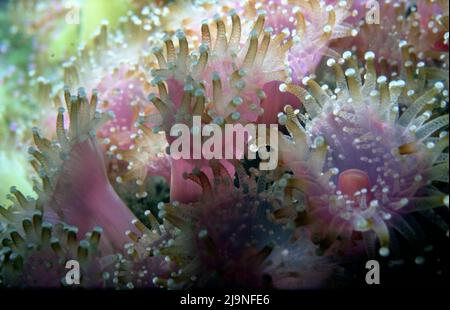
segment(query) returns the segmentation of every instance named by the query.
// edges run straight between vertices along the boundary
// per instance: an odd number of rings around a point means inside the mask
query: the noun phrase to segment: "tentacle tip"
[[[367,51],[364,56],[364,59],[367,61],[375,59],[375,53],[371,51]]]
[[[379,252],[380,256],[384,257],[388,257],[390,255],[390,251],[388,247],[380,247]]]

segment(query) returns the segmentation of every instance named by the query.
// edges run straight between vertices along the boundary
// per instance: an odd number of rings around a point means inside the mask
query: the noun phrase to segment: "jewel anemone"
[[[433,99],[444,90],[444,84],[438,81],[406,108],[402,108],[397,104],[406,82],[399,80],[389,81],[383,76],[377,77],[375,69],[375,56],[372,51],[365,54],[366,65],[364,69],[360,69],[354,57],[347,57],[339,63],[346,63],[346,69],[332,58],[327,63],[334,70],[336,78],[334,91],[327,85],[320,85],[312,79],[304,78],[303,85],[283,84],[280,90],[292,92],[299,97],[305,108],[305,114],[286,106],[285,113],[279,115],[280,121],[289,130],[289,136],[282,135],[279,147],[282,166],[293,174],[286,188],[295,203],[304,205],[298,210],[295,222],[299,225],[311,225],[313,239],[324,251],[333,248],[348,253],[361,234],[369,250],[379,244],[379,254],[386,257],[390,251],[391,230],[395,230],[413,243],[421,238],[421,231],[411,213],[420,214],[430,219],[445,231],[449,229],[444,220],[435,214],[434,209],[448,204],[448,196],[436,187],[437,183],[448,183],[448,134],[444,130],[448,125],[448,114],[432,115]]]
[[[96,137],[96,130],[112,116],[97,109],[98,100],[95,91],[89,100],[84,89],[80,89],[77,95],[72,95],[67,88],[64,94],[66,106],[69,112],[70,125],[66,128],[64,122],[65,109],[61,107],[58,111],[56,130],[56,140],[51,141],[41,136],[37,129],[33,129],[33,136],[36,147],[30,147],[29,152],[34,158],[31,163],[42,181],[34,187],[39,196],[39,201],[43,208],[45,220],[51,223],[63,222],[78,228],[80,236],[84,234],[95,227],[100,226],[104,232],[100,247],[105,254],[110,254],[121,249],[126,242],[125,231],[129,229],[129,224],[134,216],[125,204],[121,201],[108,180],[104,155]]]

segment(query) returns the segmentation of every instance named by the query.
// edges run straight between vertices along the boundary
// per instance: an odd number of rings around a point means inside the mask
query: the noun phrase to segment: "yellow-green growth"
[[[6,195],[10,193],[11,186],[15,186],[25,195],[35,196],[30,179],[29,178],[25,167],[29,166],[25,157],[22,152],[18,152],[10,151],[0,150],[0,205],[8,206],[12,203],[6,199]]]
[[[126,15],[127,11],[131,8],[131,0],[81,0],[79,9],[80,15],[80,24],[71,24],[63,22],[64,23],[62,28],[56,37],[52,40],[47,57],[45,58],[50,62],[58,62],[69,57],[74,55],[80,43],[84,42],[88,42],[92,35],[100,26],[103,20],[107,20],[109,25],[109,29],[115,29],[118,23],[120,17]]]
[[[114,29],[117,25],[120,17],[126,15],[127,11],[131,8],[131,0],[98,0],[94,1],[83,1],[81,9],[81,20],[82,30],[81,39],[86,42],[96,30],[100,27],[102,20],[108,20],[110,29]]]

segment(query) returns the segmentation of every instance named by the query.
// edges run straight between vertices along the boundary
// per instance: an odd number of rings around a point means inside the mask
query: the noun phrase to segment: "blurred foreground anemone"
[[[431,116],[435,97],[444,90],[444,84],[438,81],[413,102],[409,107],[403,108],[398,104],[405,82],[400,80],[388,82],[385,76],[377,77],[375,71],[375,54],[367,51],[364,76],[359,75],[360,69],[353,57],[346,57],[347,66],[345,70],[334,60],[329,60],[328,65],[333,68],[336,76],[336,87],[333,92],[327,85],[320,86],[314,80],[305,78],[302,83],[308,86],[309,92],[301,86],[282,84],[282,90],[294,93],[301,99],[306,110],[305,115],[286,106],[286,114],[279,114],[280,122],[286,126],[290,134],[281,139],[279,149],[284,169],[294,172],[286,189],[296,204],[304,204],[297,213],[296,225],[311,224],[314,239],[325,250],[336,245],[335,249],[348,250],[358,238],[358,233],[362,233],[370,254],[377,238],[380,246],[379,253],[383,256],[389,255],[390,227],[398,231],[408,240],[414,241],[422,239],[420,228],[416,225],[411,213],[416,212],[428,218],[447,232],[448,224],[432,210],[448,204],[448,196],[435,187],[439,183],[448,184],[448,132],[443,130],[448,126],[449,114]]]
[[[232,178],[222,164],[215,161],[210,163],[214,174],[212,181],[201,171],[186,177],[202,186],[203,192],[198,202],[187,204],[175,202],[160,205],[158,216],[163,219],[165,238],[157,244],[155,236],[162,227],[148,211],[154,225],[147,229],[140,223],[142,235],[131,235],[135,249],[147,249],[147,252],[163,257],[173,265],[170,277],[156,277],[152,280],[157,285],[173,289],[191,287],[267,287],[293,289],[320,287],[330,275],[335,266],[330,257],[323,256],[319,257],[316,253],[317,247],[305,236],[291,240],[292,232],[286,225],[276,223],[272,211],[283,203],[280,193],[276,196],[276,191],[266,173],[259,173],[255,171],[253,176],[248,176],[240,163],[236,168],[239,186],[235,186]]]
[[[159,277],[164,278],[169,277],[172,266],[172,262],[165,256],[159,254],[159,248],[164,246],[168,241],[173,232],[172,228],[160,223],[150,210],[146,210],[145,215],[148,226],[138,219],[133,219],[130,224],[136,229],[128,230],[124,233],[128,237],[128,241],[124,246],[123,252],[119,256],[116,272],[119,287],[132,288],[141,288],[158,287],[161,285],[152,280]]]
[[[57,288],[67,285],[65,277],[68,271],[65,267],[68,260],[77,260],[80,265],[80,286],[87,288],[104,288],[113,286],[113,273],[116,259],[116,255],[102,256],[99,246],[102,230],[97,228],[87,233],[85,239],[77,241],[77,228],[60,224],[53,225],[47,222],[43,222],[42,212],[36,210],[31,217],[24,219],[21,225],[12,230],[9,235],[1,238],[0,253],[0,286],[13,287]]]
[[[36,184],[35,189],[39,195],[39,202],[43,207],[45,220],[53,223],[61,221],[77,227],[81,235],[98,226],[102,227],[104,234],[100,246],[104,253],[111,253],[122,248],[125,242],[124,232],[129,229],[128,224],[134,217],[130,210],[120,199],[110,184],[106,174],[105,161],[96,137],[96,131],[110,116],[97,110],[97,96],[95,92],[88,100],[84,89],[80,89],[77,95],[72,95],[67,89],[64,94],[66,106],[68,110],[70,124],[66,130],[64,116],[64,108],[60,108],[58,113],[56,131],[57,140],[51,141],[42,137],[36,128],[32,131],[36,147],[29,148],[29,152],[34,158],[32,164],[42,180],[41,184]]]

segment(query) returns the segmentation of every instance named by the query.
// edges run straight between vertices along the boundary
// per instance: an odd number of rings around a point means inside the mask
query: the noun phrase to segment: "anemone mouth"
[[[352,197],[356,192],[360,192],[363,188],[366,190],[370,188],[370,182],[368,174],[364,171],[359,169],[347,169],[339,174],[338,181],[338,189],[345,195]]]

